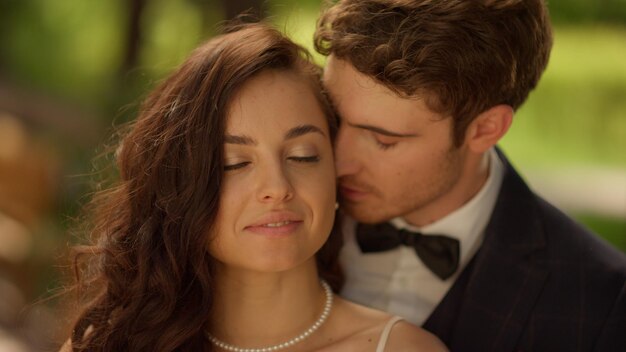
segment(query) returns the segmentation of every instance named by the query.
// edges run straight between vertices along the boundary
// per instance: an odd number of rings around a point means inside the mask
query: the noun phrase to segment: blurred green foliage
[[[123,41],[115,38],[124,38],[124,18],[120,2],[112,1],[62,1],[30,0],[28,1],[5,1],[0,9],[0,16],[2,27],[0,34],[0,64],[5,74],[32,87],[43,89],[56,95],[69,97],[73,100],[97,105],[107,88],[112,84],[121,54]]]
[[[626,222],[622,219],[586,214],[579,214],[574,217],[580,222],[597,233],[602,235],[603,238],[616,247],[626,253]]]
[[[554,23],[558,24],[565,23],[585,24],[601,22],[604,23],[611,23],[622,24],[626,23],[626,0],[552,0],[548,2],[551,17]]]
[[[514,155],[517,164],[523,167],[556,166],[560,164],[575,164],[610,165],[626,168],[626,28],[594,25],[585,27],[562,26],[555,29],[555,42],[548,67],[538,86],[516,115],[512,127],[502,143],[509,154]]]

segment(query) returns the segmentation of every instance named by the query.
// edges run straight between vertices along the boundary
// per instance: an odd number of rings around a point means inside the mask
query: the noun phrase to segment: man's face
[[[336,166],[339,182],[342,208],[356,220],[367,223],[376,223],[400,216],[412,223],[419,226],[432,222],[445,215],[456,201],[465,157],[464,147],[456,148],[452,140],[452,120],[430,110],[423,99],[400,97],[380,83],[359,72],[351,64],[330,55],[324,74],[324,84],[341,118],[341,123],[336,143]]]

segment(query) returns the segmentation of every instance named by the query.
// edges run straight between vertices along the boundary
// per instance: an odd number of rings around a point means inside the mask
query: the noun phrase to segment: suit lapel
[[[501,189],[491,220],[486,230],[484,243],[477,254],[463,298],[452,339],[449,343],[450,350],[468,350],[467,346],[473,346],[471,350],[492,351],[511,351],[517,345],[533,307],[542,289],[548,273],[543,265],[537,261],[537,254],[545,245],[545,239],[539,218],[536,214],[535,197],[512,167],[508,163],[505,157],[498,151],[506,170]]]

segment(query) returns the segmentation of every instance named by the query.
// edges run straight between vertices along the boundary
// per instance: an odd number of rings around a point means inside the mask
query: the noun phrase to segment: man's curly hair
[[[495,105],[506,104],[516,109],[525,101],[530,91],[535,88],[547,64],[552,44],[552,35],[547,9],[543,0],[342,0],[328,6],[318,21],[314,42],[318,52],[347,61],[362,73],[376,80],[403,97],[421,96],[432,110],[454,119],[454,141],[458,147],[463,141],[466,128],[477,115]]]

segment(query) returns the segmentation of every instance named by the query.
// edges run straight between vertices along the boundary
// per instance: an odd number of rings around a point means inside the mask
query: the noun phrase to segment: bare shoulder
[[[62,346],[61,346],[59,351],[57,352],[72,352],[73,350],[72,342],[71,338],[68,338]],[[91,325],[89,325],[85,331],[84,335],[82,336],[84,337],[88,336],[93,330],[93,326]]]
[[[336,300],[336,311],[343,319],[342,323],[353,327],[357,331],[367,330],[376,327],[385,322],[390,318],[390,314],[374,309],[337,297]]]
[[[334,326],[329,326],[335,337],[332,344],[328,345],[324,351],[375,351],[384,329],[393,317],[387,313],[360,305],[338,298],[336,313],[336,318]],[[386,343],[385,351],[410,352],[423,351],[432,352],[447,351],[446,347],[432,334],[408,322],[403,320],[394,324],[392,328]]]
[[[404,351],[409,352],[424,351],[433,352],[448,351],[445,345],[433,334],[421,328],[403,320],[394,325],[390,333],[385,349],[387,351],[396,351],[400,352]]]
[[[72,344],[70,339],[68,339],[61,347],[59,351],[60,352],[72,352]]]

